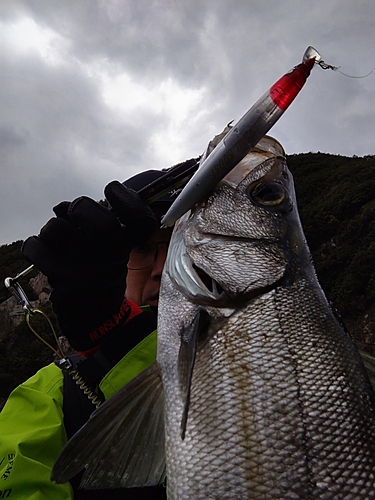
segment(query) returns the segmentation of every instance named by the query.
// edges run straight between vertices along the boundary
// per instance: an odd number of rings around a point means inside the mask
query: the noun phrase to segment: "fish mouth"
[[[176,286],[187,296],[194,302],[198,302],[199,304],[214,305],[217,307],[226,307],[232,302],[222,286],[213,278],[202,269],[195,264],[186,253],[184,261],[184,271],[186,271],[183,276],[175,276],[174,279]],[[183,281],[179,279],[183,277]]]
[[[193,302],[201,304],[214,305],[217,307],[225,307],[230,301],[229,297],[221,285],[202,269],[196,265],[188,254],[186,246],[183,237],[182,232],[177,230],[174,236],[174,244],[170,246],[166,263],[164,268],[177,288],[187,297]]]
[[[217,297],[222,297],[222,296],[225,292],[221,285],[209,275],[202,269],[200,268],[195,264],[193,264],[193,268],[200,280],[204,287]]]
[[[191,256],[188,252],[182,230],[182,226],[178,226],[173,237],[173,245],[170,245],[167,260],[165,265],[165,269],[171,280],[179,291],[184,295],[192,302],[202,305],[213,306],[219,308],[230,308],[257,296],[259,294],[272,288],[273,285],[262,286],[251,290],[243,290],[242,293],[234,293],[225,289],[225,285],[218,282],[209,274],[195,263]],[[195,242],[193,245],[196,249],[204,245],[213,241],[226,243],[231,242],[238,242],[247,243],[253,245],[269,245],[279,243],[279,238],[275,237],[270,237],[252,238],[234,235],[227,235],[218,233],[202,232],[194,230],[194,238]]]

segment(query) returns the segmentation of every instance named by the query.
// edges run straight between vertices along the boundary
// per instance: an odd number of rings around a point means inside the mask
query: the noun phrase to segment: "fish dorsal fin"
[[[191,385],[193,372],[199,337],[203,330],[207,329],[210,320],[210,316],[201,306],[197,311],[191,323],[183,329],[181,336],[181,341],[178,360],[179,380],[181,396],[184,403],[184,408],[181,423],[181,437],[183,440],[185,436],[190,400]]]
[[[92,489],[139,487],[161,484],[165,478],[164,399],[164,395],[158,366],[156,362],[130,382],[96,410],[86,424],[75,434],[62,451],[53,468],[51,479],[59,483],[67,482],[85,467],[87,467],[81,483],[81,487]]]

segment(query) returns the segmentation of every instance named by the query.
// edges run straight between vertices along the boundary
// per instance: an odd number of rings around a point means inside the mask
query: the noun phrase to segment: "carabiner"
[[[16,298],[18,302],[22,304],[22,308],[30,314],[32,315],[34,312],[34,308],[30,302],[25,292],[21,286],[18,282],[19,279],[30,272],[34,268],[33,264],[23,271],[15,276],[15,278],[9,277],[4,280],[5,287],[12,293],[12,295]]]

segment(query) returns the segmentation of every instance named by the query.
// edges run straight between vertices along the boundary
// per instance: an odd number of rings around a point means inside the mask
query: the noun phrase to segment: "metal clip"
[[[34,312],[34,308],[31,304],[25,292],[21,286],[18,282],[19,279],[29,273],[35,266],[31,265],[23,271],[15,276],[15,278],[9,277],[4,280],[5,287],[12,293],[12,295],[16,298],[18,302],[22,304],[22,308],[30,314],[32,315]]]
[[[314,47],[310,46],[306,49],[306,50],[303,57],[303,61],[305,61],[309,59],[314,57],[315,59],[315,64],[319,65],[323,70],[330,69],[336,71],[340,68],[339,66],[335,66],[328,64],[324,61],[322,59],[320,54]]]
[[[323,60],[321,60],[316,63],[323,69],[326,70],[326,69],[330,69],[334,71],[335,71],[339,70],[340,66],[336,66],[325,63]]]
[[[72,362],[67,358],[63,358],[61,359],[57,359],[59,360],[55,361],[56,365],[61,369],[68,370],[70,370],[73,366]]]

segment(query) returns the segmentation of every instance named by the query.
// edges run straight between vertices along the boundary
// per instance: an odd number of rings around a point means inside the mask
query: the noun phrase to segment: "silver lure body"
[[[299,219],[291,175],[281,157],[267,160],[248,172],[239,183],[222,182],[207,200],[199,204],[191,215],[178,222],[163,276],[159,312],[158,337],[158,363],[161,370],[165,396],[165,419],[168,498],[173,500],[228,499],[375,499],[375,430],[374,397],[354,344],[335,319],[316,278]],[[202,308],[209,315],[210,325],[199,334],[193,363],[184,363],[181,343],[190,344],[189,328]],[[263,205],[261,196],[254,196],[256,186],[275,184],[284,186],[286,196],[280,202]],[[201,279],[202,271],[217,283],[208,288]],[[186,391],[186,377],[182,371],[191,371],[191,381]]]

